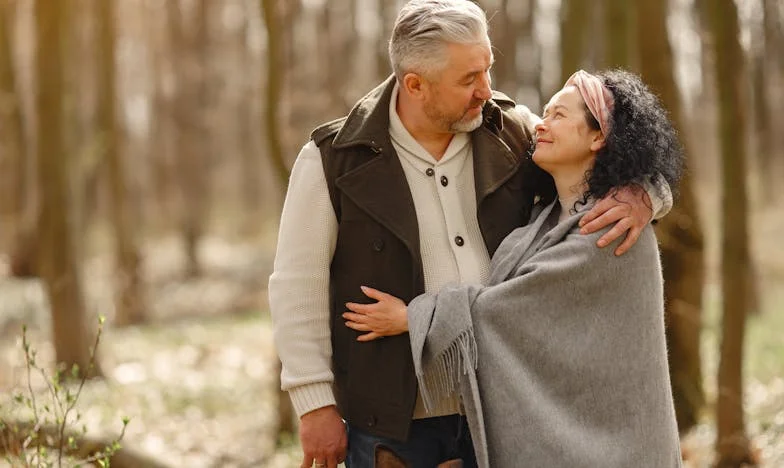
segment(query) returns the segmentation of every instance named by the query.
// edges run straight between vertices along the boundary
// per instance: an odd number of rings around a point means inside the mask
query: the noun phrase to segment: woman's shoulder
[[[581,234],[579,224],[574,224],[562,242],[573,249],[579,249],[590,253],[594,257],[603,257],[610,261],[624,263],[642,261],[650,261],[653,257],[658,258],[659,254],[658,242],[652,225],[648,224],[642,231],[633,246],[620,256],[615,255],[615,250],[625,240],[628,233],[621,236],[605,247],[597,247],[598,240],[612,229],[614,225],[607,226],[595,232],[587,234]]]

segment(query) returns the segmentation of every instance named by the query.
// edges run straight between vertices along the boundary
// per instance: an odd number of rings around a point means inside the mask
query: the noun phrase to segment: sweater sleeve
[[[669,184],[661,175],[657,174],[648,181],[643,184],[643,188],[650,198],[652,206],[652,219],[657,220],[662,218],[667,215],[673,206],[673,199],[671,190]]]
[[[337,221],[331,203],[318,147],[311,141],[303,147],[293,167],[281,217],[274,268],[269,280],[269,301],[272,318],[275,345],[282,363],[281,388],[288,391],[298,417],[319,408],[336,404],[331,385],[334,379],[331,369],[331,348],[329,318],[329,295],[330,265],[335,248],[337,235]]]

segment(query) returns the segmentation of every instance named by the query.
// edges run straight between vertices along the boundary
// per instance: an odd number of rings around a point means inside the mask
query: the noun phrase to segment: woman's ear
[[[598,152],[602,148],[604,147],[606,143],[604,134],[600,131],[597,131],[592,141],[590,146],[590,150],[594,152]]]

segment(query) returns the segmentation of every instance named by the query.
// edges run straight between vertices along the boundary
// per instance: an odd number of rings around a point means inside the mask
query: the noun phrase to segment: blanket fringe
[[[472,329],[469,328],[460,333],[454,341],[428,364],[423,369],[422,375],[418,375],[421,394],[425,408],[429,412],[433,412],[437,406],[437,402],[445,400],[458,391],[461,376],[473,371],[477,368],[478,360],[476,343]]]

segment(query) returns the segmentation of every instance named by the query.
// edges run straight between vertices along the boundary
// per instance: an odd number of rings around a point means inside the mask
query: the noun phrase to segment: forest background
[[[274,255],[278,220],[292,163],[315,125],[347,114],[354,102],[391,73],[385,47],[400,0],[0,0],[0,457],[17,466],[64,450],[71,459],[84,458],[123,434],[111,466],[233,467],[298,466],[299,456],[290,404],[277,390],[279,366],[272,344],[266,289]],[[784,122],[784,0],[485,0],[477,2],[488,12],[496,62],[492,71],[494,87],[536,111],[574,70],[624,67],[636,72],[658,93],[674,119],[687,149],[689,169],[673,211],[657,227],[665,273],[670,364],[686,466],[784,466]],[[42,409],[53,390],[77,391],[82,376],[89,377],[61,432],[63,418]],[[51,384],[57,362],[73,377]],[[92,355],[98,328],[101,342]]]

